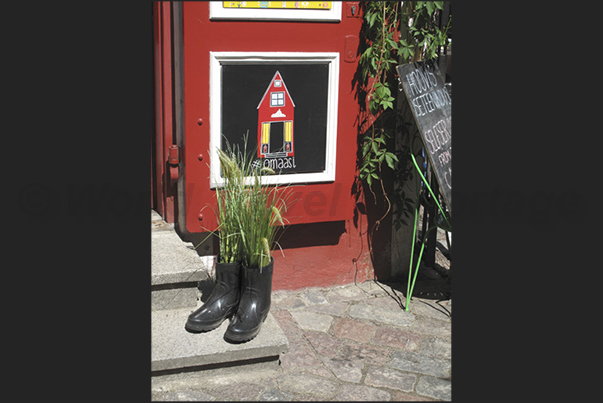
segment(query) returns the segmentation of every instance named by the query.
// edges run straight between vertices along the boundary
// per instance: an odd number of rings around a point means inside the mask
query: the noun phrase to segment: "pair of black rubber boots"
[[[224,337],[226,341],[238,343],[248,341],[256,337],[269,312],[271,301],[271,294],[273,267],[274,260],[272,257],[270,263],[264,267],[250,269],[239,263],[216,263],[215,270],[215,285],[209,297],[201,307],[189,315],[185,328],[190,332],[205,332],[218,328],[226,318],[233,318],[226,331]]]

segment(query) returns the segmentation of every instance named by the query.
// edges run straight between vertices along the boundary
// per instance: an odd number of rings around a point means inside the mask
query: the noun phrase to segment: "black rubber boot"
[[[265,320],[270,309],[273,269],[274,258],[272,258],[269,264],[261,268],[250,269],[242,265],[242,293],[237,311],[233,319],[226,330],[224,337],[228,342],[244,342],[255,338],[259,332],[262,324]]]
[[[189,316],[185,326],[186,330],[190,332],[201,332],[213,330],[221,325],[223,321],[231,316],[236,312],[240,295],[240,287],[241,267],[239,263],[219,263],[216,261],[215,273],[216,281],[214,288],[209,297],[203,305]]]

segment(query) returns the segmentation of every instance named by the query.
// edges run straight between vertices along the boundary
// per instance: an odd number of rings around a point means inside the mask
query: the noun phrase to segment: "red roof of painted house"
[[[294,108],[295,106],[294,101],[290,95],[285,83],[281,76],[279,71],[276,71],[276,72],[271,81],[259,103],[257,107],[257,109],[259,109],[266,96],[271,88],[275,89],[279,89],[281,88],[273,87],[274,82],[277,78],[281,81],[287,95],[293,106]]]

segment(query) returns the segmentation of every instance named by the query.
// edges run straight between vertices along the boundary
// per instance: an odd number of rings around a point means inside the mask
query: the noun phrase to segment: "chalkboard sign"
[[[397,70],[405,93],[408,100],[424,144],[430,162],[436,175],[439,187],[450,212],[452,212],[451,195],[452,184],[451,177],[452,135],[451,124],[451,97],[447,90],[441,73],[436,63],[432,60],[424,62],[416,62],[398,66]]]
[[[227,65],[223,67],[222,106],[222,150],[227,139],[231,145],[237,144],[243,149],[243,134],[249,133],[247,150],[257,150],[254,156],[261,165],[270,167],[281,174],[296,173],[321,172],[325,169],[325,163],[328,75],[328,65],[288,65],[280,64],[268,65],[259,64],[255,65]]]
[[[267,177],[267,183],[299,183],[327,181],[334,180],[334,167],[336,128],[337,93],[338,55],[325,54],[321,57],[313,57],[310,52],[305,60],[299,53],[293,56],[273,56],[273,60],[266,56],[238,53],[236,58],[230,56],[228,52],[222,52],[223,61],[215,65],[215,70],[219,70],[219,89],[212,91],[211,106],[214,119],[211,128],[212,147],[219,147],[225,151],[228,144],[253,153],[253,165],[273,168],[275,172],[274,178]],[[211,176],[219,176],[219,168]],[[221,178],[215,178],[214,183],[219,184]]]

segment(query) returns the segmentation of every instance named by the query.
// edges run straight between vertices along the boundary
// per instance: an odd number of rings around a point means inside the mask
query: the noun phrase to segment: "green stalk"
[[[406,303],[405,310],[409,312],[409,307],[411,296],[411,280],[413,264],[414,251],[416,240],[416,231],[418,216],[418,212],[420,204],[419,185],[419,180],[415,184],[417,197],[415,210],[414,215],[413,238],[411,245],[411,250],[409,268],[409,274],[407,284]],[[414,286],[414,280],[413,282],[413,288]]]
[[[423,239],[419,255],[418,257],[417,264],[415,271],[414,277],[412,281],[412,284],[410,288],[410,294],[408,295],[412,295],[416,279],[418,273],[421,260],[423,251],[424,250],[425,242],[430,231],[437,227],[434,226],[427,231],[423,238]],[[408,302],[407,300],[407,305],[406,310],[408,310]]]
[[[411,298],[419,268],[425,244],[425,241],[429,232],[438,227],[436,226],[432,227],[424,234],[420,251],[417,262],[417,264],[412,282],[411,281],[414,252],[417,219],[420,202],[419,201],[420,197],[419,192],[419,180],[416,184],[417,204],[415,210],[415,216],[413,232],[413,241],[411,247],[411,253],[409,269],[409,276],[407,286],[407,295],[406,297],[407,301],[405,310],[409,311],[410,298]],[[413,162],[425,186],[431,194],[448,226],[452,227],[446,216],[441,206],[438,202],[431,188],[427,182],[420,169],[413,154],[409,153]]]
[[[433,199],[436,203],[444,219],[447,223],[451,229],[451,225],[446,216],[442,208],[429,185],[426,180],[418,166],[418,165],[412,153],[410,155],[416,168],[424,183],[432,196]]]

